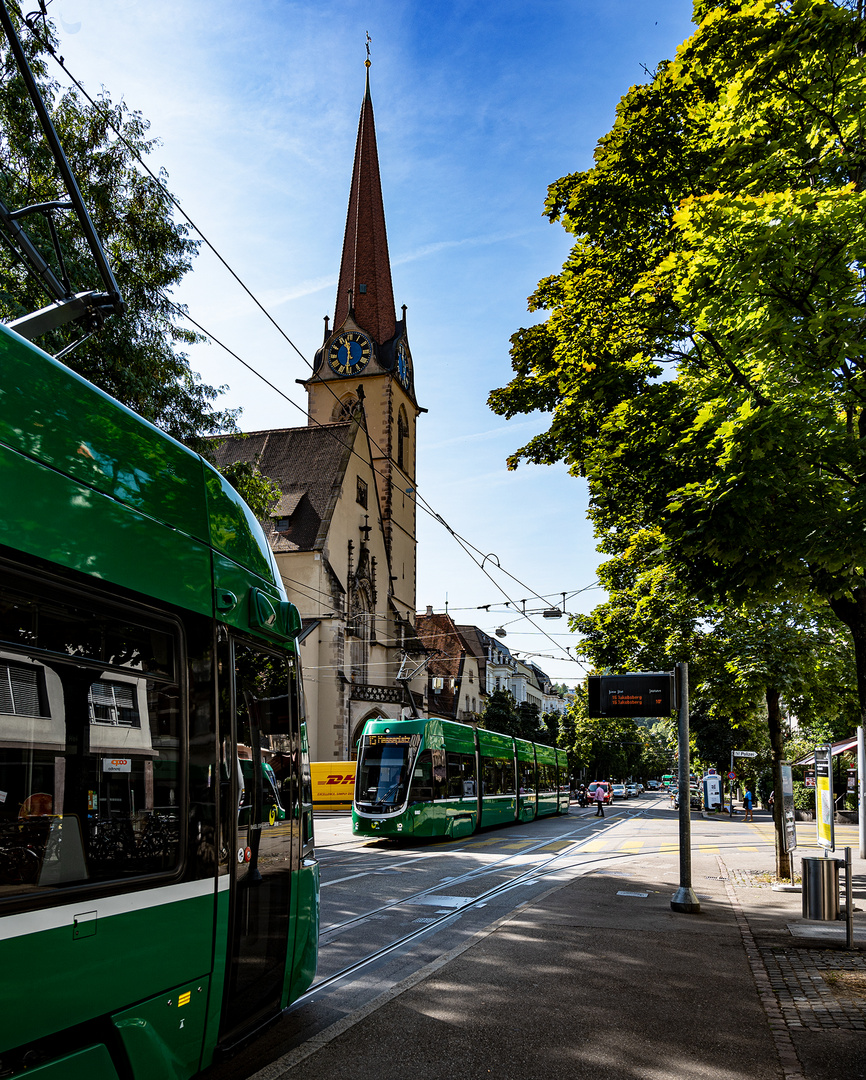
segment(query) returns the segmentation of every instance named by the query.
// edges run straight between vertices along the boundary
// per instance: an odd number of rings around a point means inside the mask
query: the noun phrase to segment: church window
[[[331,418],[333,422],[341,422],[351,419],[359,407],[359,401],[357,395],[350,393],[343,396],[340,400],[335,403]]]
[[[401,468],[406,468],[405,461],[408,455],[405,452],[408,441],[409,432],[408,421],[405,408],[401,407],[399,412],[397,424],[397,465]]]
[[[353,683],[367,683],[370,647],[374,636],[374,617],[372,599],[365,584],[360,583],[351,590],[349,618],[347,622],[346,634],[350,639],[350,661]]]
[[[359,475],[357,478],[357,489],[356,500],[358,504],[365,508],[368,506],[368,485]]]

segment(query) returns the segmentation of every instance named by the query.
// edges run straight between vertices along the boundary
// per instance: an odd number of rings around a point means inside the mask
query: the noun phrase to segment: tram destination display
[[[617,675],[589,676],[587,681],[588,697],[588,716],[593,717],[659,717],[672,715],[676,707],[676,698],[673,672],[642,672]]]

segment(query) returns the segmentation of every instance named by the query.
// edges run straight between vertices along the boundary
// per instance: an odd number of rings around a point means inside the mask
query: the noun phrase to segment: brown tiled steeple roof
[[[370,92],[368,67],[365,95],[361,108],[337,296],[334,325],[335,329],[342,325],[349,312],[349,293],[351,289],[355,321],[379,345],[393,338],[396,331],[396,317],[379,168],[372,102]]]

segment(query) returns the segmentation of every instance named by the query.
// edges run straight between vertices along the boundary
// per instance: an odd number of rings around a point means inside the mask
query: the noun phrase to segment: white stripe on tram
[[[10,915],[0,919],[0,940],[7,940],[30,934],[66,927],[72,927],[77,916],[95,914],[95,918],[105,918],[202,897],[213,896],[216,891],[226,891],[229,887],[229,875],[225,874],[217,878],[216,889],[214,879],[210,878],[90,899],[83,897],[62,905]]]

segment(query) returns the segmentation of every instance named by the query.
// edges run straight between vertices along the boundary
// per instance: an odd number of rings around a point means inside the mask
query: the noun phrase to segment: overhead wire
[[[51,44],[37,33],[32,25],[27,23],[31,32],[49,53],[67,77],[111,128],[141,167],[153,181],[162,195],[175,208],[255,305],[315,376],[315,371],[312,364],[258,298],[216,248],[203,231],[140,156],[137,150],[114,124],[110,114],[95,101],[71,72]],[[415,505],[441,524],[464,552],[500,592],[509,604],[517,603],[504,588],[487,570],[485,564],[491,556],[459,533],[436,511],[414,485]],[[190,316],[184,306],[164,297],[166,301],[174,310],[266,384],[282,398],[306,415],[307,411],[254,367]],[[560,659],[576,662],[586,670],[584,663],[572,655],[568,649],[560,645],[529,616],[525,615],[530,624],[556,648],[564,651],[566,655]],[[533,597],[543,602],[545,598],[516,576],[501,566],[497,556],[496,565],[500,572],[530,592]],[[341,400],[325,379],[321,383],[338,404]],[[370,442],[385,458],[390,457],[368,432]],[[330,431],[342,447],[347,448],[334,431]],[[319,426],[327,430],[331,426],[314,421]],[[351,453],[367,463],[352,447]],[[391,486],[395,491],[399,487],[392,479]]]

